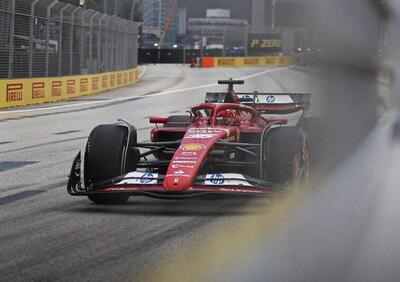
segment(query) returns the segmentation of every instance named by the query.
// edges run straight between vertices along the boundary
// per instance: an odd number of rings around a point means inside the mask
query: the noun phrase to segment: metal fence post
[[[88,69],[89,73],[92,73],[93,69],[93,20],[96,15],[100,13],[99,12],[95,12],[94,14],[90,16],[89,23],[90,27],[89,28],[89,64]]]
[[[111,49],[109,53],[111,57],[110,58],[110,65],[112,70],[115,70],[115,60],[114,56],[115,52],[115,48],[116,32],[116,22],[113,20],[112,39],[110,43],[111,47]],[[116,18],[113,14],[113,19]]]
[[[105,66],[105,70],[108,71],[110,70],[110,65],[109,54],[110,54],[109,50],[110,30],[110,24],[112,17],[108,16],[107,15],[107,20],[105,36],[105,45],[104,49],[103,58]]]
[[[124,47],[123,40],[124,33],[123,28],[122,21],[123,20],[119,19],[118,28],[119,32],[119,36],[118,40],[119,44],[118,43],[119,51],[116,55],[117,55],[118,66],[117,66],[119,71],[120,70],[122,69],[122,59]]]
[[[82,74],[82,71],[84,67],[84,45],[85,38],[86,20],[86,16],[91,12],[90,10],[86,10],[81,17],[82,21],[81,20],[81,24],[80,43],[80,74]]]
[[[69,74],[72,75],[73,73],[73,57],[74,51],[73,53],[74,35],[75,18],[75,14],[80,8],[81,7],[76,7],[75,10],[72,11],[71,16],[71,31],[70,48],[70,55]]]
[[[15,23],[15,4],[16,6],[15,0],[11,0],[11,16],[10,35],[10,42],[9,55],[8,74],[8,78],[13,78],[13,67],[14,47],[14,43]]]
[[[245,28],[244,35],[244,55],[247,56],[248,56],[248,44],[249,30],[250,26],[248,24]]]
[[[60,34],[59,43],[59,47],[58,66],[58,75],[61,76],[62,74],[62,62],[63,44],[63,35],[64,17],[64,11],[72,5],[68,4],[67,5],[63,7],[60,11],[60,27],[59,36]]]
[[[98,60],[97,68],[96,72],[103,72],[104,70],[102,58],[101,47],[102,38],[103,34],[103,28],[102,24],[103,20],[107,15],[102,15],[99,20],[98,25],[98,44],[97,48]]]
[[[30,13],[31,18],[30,22],[29,43],[29,60],[28,64],[29,64],[28,68],[28,73],[29,77],[32,77],[33,59],[33,51],[34,53],[33,46],[34,28],[35,12],[35,8],[36,4],[41,0],[34,0],[31,4],[31,15]]]
[[[51,10],[58,1],[56,0],[55,0],[47,7],[46,16],[46,21],[47,19],[46,28],[46,37],[45,56],[45,76],[48,77],[49,67],[49,48],[50,30],[51,14]]]

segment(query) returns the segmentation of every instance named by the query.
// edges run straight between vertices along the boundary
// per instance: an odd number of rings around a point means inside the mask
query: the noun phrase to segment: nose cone
[[[164,181],[164,189],[167,191],[182,191],[186,190],[191,187],[193,183],[193,179],[191,177],[187,176],[177,176],[171,175],[173,176],[167,177]]]
[[[199,128],[193,127],[188,129],[179,148],[177,150],[170,162],[164,182],[164,189],[167,191],[183,191],[193,186],[193,183],[197,176],[200,170],[202,165],[206,158],[208,153],[214,145],[217,140],[224,139],[230,136],[229,131],[221,128]]]

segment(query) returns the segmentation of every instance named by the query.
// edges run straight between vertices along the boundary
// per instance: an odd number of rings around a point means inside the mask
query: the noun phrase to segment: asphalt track
[[[195,199],[189,200],[158,200],[141,197],[131,198],[126,206],[105,206],[95,205],[85,198],[69,196],[66,192],[66,183],[72,161],[77,151],[84,148],[87,137],[93,127],[102,123],[111,123],[120,118],[130,120],[138,129],[139,141],[148,140],[150,126],[147,118],[152,115],[166,116],[181,113],[192,105],[202,102],[206,90],[224,89],[215,85],[216,80],[230,77],[246,79],[246,84],[236,89],[240,90],[311,92],[306,82],[310,73],[295,68],[193,69],[182,66],[171,65],[165,66],[154,65],[146,67],[141,81],[135,85],[98,95],[71,101],[16,110],[0,111],[0,281],[134,281],[159,267],[160,261],[174,263],[173,256],[177,251],[190,250],[193,246],[207,243],[213,233],[235,225],[240,226],[241,222],[257,214],[257,208],[269,204],[260,200],[225,199],[216,201]],[[314,109],[318,110],[318,95],[313,95]],[[315,110],[310,114],[318,115]]]

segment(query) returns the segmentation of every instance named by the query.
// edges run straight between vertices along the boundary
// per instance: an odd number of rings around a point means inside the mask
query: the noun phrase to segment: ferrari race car
[[[192,108],[186,116],[151,117],[149,122],[156,125],[151,131],[151,142],[138,142],[135,127],[123,119],[114,124],[99,125],[92,130],[87,142],[83,165],[83,182],[81,178],[81,151],[76,157],[73,163],[67,187],[68,193],[75,196],[86,196],[95,203],[106,204],[121,204],[126,202],[130,196],[141,195],[159,198],[180,198],[216,194],[260,195],[276,195],[286,191],[289,184],[307,178],[309,167],[309,154],[307,137],[302,127],[302,121],[310,106],[310,94],[255,93],[236,93],[232,87],[236,84],[244,84],[244,81],[226,80],[217,83],[229,85],[227,92],[207,92],[205,102]]]

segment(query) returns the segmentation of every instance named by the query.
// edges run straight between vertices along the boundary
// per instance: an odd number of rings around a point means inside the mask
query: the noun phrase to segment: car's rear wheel
[[[262,146],[263,150],[262,163],[262,170],[261,172],[264,180],[284,185],[291,184],[296,184],[307,179],[309,172],[309,154],[307,138],[301,127],[294,126],[290,127],[276,127],[263,136]]]
[[[138,152],[132,148],[136,140],[136,132],[131,130],[127,127],[119,124],[99,125],[91,132],[88,140],[85,153],[84,170],[84,177],[85,187],[91,190],[95,190],[100,187],[106,182],[111,179],[123,175],[126,171],[135,171],[138,160]],[[123,204],[128,200],[129,196],[125,195],[111,194],[100,194],[96,195],[89,195],[88,198],[92,201],[99,204]]]

